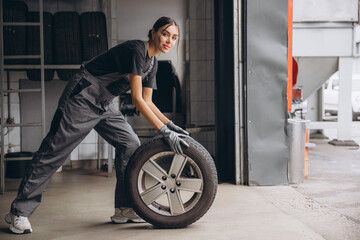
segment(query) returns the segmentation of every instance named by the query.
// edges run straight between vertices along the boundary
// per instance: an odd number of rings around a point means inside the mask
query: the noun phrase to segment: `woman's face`
[[[174,25],[165,25],[156,32],[152,33],[155,34],[154,41],[156,47],[160,52],[165,53],[166,53],[171,50],[171,49],[175,44],[178,38],[179,34],[178,27]]]

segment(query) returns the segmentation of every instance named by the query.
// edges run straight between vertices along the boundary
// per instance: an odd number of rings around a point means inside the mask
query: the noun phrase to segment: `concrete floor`
[[[15,239],[34,239],[38,240],[45,239],[160,239],[273,239],[323,239],[320,235],[297,219],[282,211],[258,193],[256,187],[237,186],[229,184],[221,184],[214,204],[207,214],[197,222],[184,229],[166,230],[153,228],[150,224],[123,224],[119,225],[110,223],[109,217],[113,212],[113,192],[115,179],[105,177],[103,173],[91,171],[68,170],[54,176],[43,197],[43,202],[36,212],[30,218],[34,232],[23,236],[18,236],[9,233],[8,226],[1,218],[0,227],[0,240]],[[2,216],[7,212],[12,199],[15,197],[18,181],[10,181],[8,185],[10,187],[5,195],[0,196],[0,212]],[[290,187],[286,187],[291,191],[295,191]]]
[[[337,147],[328,144],[328,140],[311,140],[317,146],[310,151],[309,168],[309,177],[304,183],[290,186],[294,191],[289,191],[288,186],[262,187],[257,187],[256,191],[282,211],[301,221],[315,232],[319,233],[324,239],[331,240],[360,240],[360,152],[359,148]]]
[[[310,151],[310,160],[309,179],[302,184],[289,186],[251,187],[223,184],[219,185],[218,193],[214,203],[207,214],[197,222],[187,228],[170,230],[157,229],[146,223],[140,224],[125,224],[119,225],[110,223],[109,217],[113,214],[113,194],[115,183],[115,177],[107,178],[104,172],[87,170],[65,170],[61,173],[54,175],[49,186],[43,196],[43,202],[35,213],[30,217],[34,232],[30,234],[19,236],[10,233],[3,217],[7,212],[16,192],[20,180],[7,179],[7,192],[0,196],[0,240],[27,239],[45,240],[54,239],[154,239],[259,239],[300,239],[355,240],[360,238],[360,150],[351,148],[330,146],[325,140],[315,140],[316,147]],[[355,140],[360,141],[360,136]]]

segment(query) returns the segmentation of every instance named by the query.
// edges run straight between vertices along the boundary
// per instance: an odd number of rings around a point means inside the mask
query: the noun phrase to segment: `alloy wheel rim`
[[[202,174],[200,169],[196,162],[188,156],[184,154],[175,154],[169,151],[170,152],[162,152],[154,155],[146,161],[139,172],[137,184],[138,192],[143,202],[153,211],[164,216],[175,216],[184,214],[192,209],[199,201],[203,191],[203,187],[204,183]]]

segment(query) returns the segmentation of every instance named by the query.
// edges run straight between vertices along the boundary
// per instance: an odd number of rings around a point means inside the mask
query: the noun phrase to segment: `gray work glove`
[[[188,135],[190,134],[187,131],[176,125],[171,121],[165,125],[171,130],[181,134]]]
[[[182,154],[183,152],[181,148],[181,144],[183,144],[186,148],[189,147],[188,143],[187,143],[182,139],[179,137],[186,137],[186,135],[177,133],[177,132],[170,130],[165,124],[160,130],[160,132],[163,136],[170,146],[171,150],[178,154]]]

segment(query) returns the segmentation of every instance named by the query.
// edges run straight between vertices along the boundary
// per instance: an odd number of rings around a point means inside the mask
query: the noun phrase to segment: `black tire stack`
[[[158,108],[163,112],[173,112],[173,88],[175,88],[176,94],[176,112],[181,112],[181,88],[179,79],[177,74],[170,60],[166,60],[164,61],[158,61],[158,70],[156,76],[157,86],[157,90],[153,94],[153,101]]]
[[[52,31],[52,14],[47,12],[43,12],[44,37],[44,64],[54,64],[53,57]],[[29,26],[27,29],[27,55],[40,55],[40,28],[37,26],[33,27]],[[40,70],[36,69],[36,70],[31,69],[27,71],[27,76],[29,80],[37,81],[41,81],[41,74]],[[39,22],[39,12],[29,12],[27,16],[27,22]],[[54,75],[54,70],[50,69],[45,69],[45,81],[49,81],[53,79]],[[32,59],[27,61],[28,64],[40,64],[40,59]]]
[[[5,26],[3,31],[4,35],[4,56],[21,55],[26,55],[26,26]],[[28,9],[26,3],[19,1],[5,1],[3,4],[4,13],[3,18],[3,22],[26,22],[26,20]],[[8,59],[3,63],[8,64],[24,64],[24,59]]]
[[[106,25],[106,19],[104,13],[100,12],[88,12],[82,13],[80,17],[76,12],[59,12],[54,15],[54,39],[56,63],[59,64],[80,64],[84,61],[87,61],[108,49]],[[58,75],[61,80],[69,80],[76,70],[58,70]]]
[[[73,64],[77,65],[94,57],[100,54],[108,49],[106,22],[106,18],[104,12],[85,12],[80,15],[76,12],[58,12],[53,15],[47,12],[43,12],[44,34],[44,64],[54,64],[69,65]],[[4,56],[23,55],[40,55],[40,26],[6,26],[4,29]],[[28,12],[28,8],[26,3],[21,1],[4,1],[3,5],[4,11],[3,22],[39,22],[39,12]],[[4,64],[40,64],[40,59],[7,59]],[[65,69],[56,70],[60,79],[66,81],[70,79],[79,70]],[[41,80],[40,69],[30,69],[26,71],[29,80],[37,81]],[[45,69],[45,81],[51,81],[54,77],[54,70]]]
[[[21,178],[25,175],[27,168],[31,165],[31,161],[27,160],[17,160],[15,161],[6,161],[5,168],[5,174],[6,178]],[[14,158],[29,157],[33,157],[33,153],[31,152],[9,152],[11,153],[6,153],[4,157],[7,158]]]
[[[96,56],[100,54],[108,49],[107,37],[106,24],[106,18],[104,13],[100,12],[86,12],[81,14],[80,18],[81,26],[81,41],[82,45],[83,61],[87,61]]]
[[[80,18],[78,12],[58,12],[54,14],[53,23],[53,30],[54,46],[55,60],[56,64],[81,64],[82,60],[81,44],[80,37]],[[60,69],[57,71],[58,75],[61,80],[69,80],[78,70]]]

